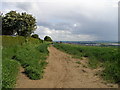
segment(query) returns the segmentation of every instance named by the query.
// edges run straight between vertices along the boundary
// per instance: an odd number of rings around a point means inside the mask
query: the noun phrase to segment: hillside
[[[117,84],[119,83],[120,79],[119,55],[118,48],[114,47],[104,47],[88,46],[84,46],[69,44],[55,43],[49,46],[50,42],[46,42],[39,39],[31,38],[33,37],[26,38],[19,36],[15,37],[11,36],[3,36],[2,39],[3,40],[2,47],[2,77],[3,75],[2,86],[4,88],[15,88],[13,87],[20,88],[117,88],[118,86]]]
[[[42,40],[37,39],[33,38],[30,37],[30,38],[25,39],[24,37],[20,36],[15,37],[9,36],[2,36],[2,67],[3,65],[2,70],[2,77],[3,75],[2,83],[2,87],[5,88],[11,88],[15,87],[15,85],[18,74],[20,67],[23,67],[25,70],[25,72],[24,72],[29,78],[34,80],[41,79],[43,75],[43,70],[46,64],[47,64],[45,60],[48,55],[48,51],[47,49],[48,43],[44,42],[42,44]]]

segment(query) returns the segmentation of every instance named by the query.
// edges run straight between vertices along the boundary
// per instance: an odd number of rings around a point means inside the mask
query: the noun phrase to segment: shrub
[[[33,80],[37,80],[41,78],[42,78],[42,76],[40,70],[37,69],[33,67],[29,66],[25,68],[25,72],[29,78]]]
[[[47,41],[52,42],[52,40],[49,36],[45,36],[44,40]]]
[[[39,39],[39,36],[37,34],[33,34],[31,37]]]

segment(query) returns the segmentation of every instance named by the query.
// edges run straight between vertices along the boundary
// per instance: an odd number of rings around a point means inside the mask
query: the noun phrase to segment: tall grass
[[[3,35],[2,38],[2,46],[4,47],[8,47],[15,46],[22,45],[27,42],[34,44],[38,44],[43,42],[43,40],[39,40],[31,37],[27,38],[26,38],[22,36],[18,36],[14,37],[15,36],[7,36]]]
[[[98,66],[102,66],[104,69],[102,75],[104,79],[109,81],[112,82],[119,83],[120,81],[120,64],[119,66],[120,60],[120,52],[118,52],[118,48],[114,47],[104,47],[88,46],[84,46],[69,44],[59,44],[55,43],[54,46],[59,49],[74,56],[75,57],[79,58],[84,57],[88,57],[89,59],[89,66],[93,68],[97,68]]]
[[[25,45],[24,45],[18,48],[17,52],[16,53],[13,57],[13,59],[14,59],[20,62],[23,67],[25,68],[25,72],[30,79],[36,80],[42,78],[44,66],[47,64],[45,61],[47,54],[48,56],[47,45],[45,44],[41,45],[43,44],[37,45],[35,47],[35,44],[27,44]],[[40,52],[40,49],[43,50],[45,50],[45,52]],[[40,46],[41,48],[39,49]]]
[[[16,77],[17,77],[20,65],[19,62],[15,61],[16,60],[8,59],[7,58],[3,60],[2,63],[3,63],[2,68],[2,87],[5,88],[10,88],[14,87],[16,81]]]
[[[3,36],[2,41],[3,41],[2,46],[3,47],[2,52],[2,79],[3,77],[2,84],[3,82],[2,87],[5,88],[13,88],[16,82],[16,78],[18,74],[20,66],[20,65],[25,68],[25,73],[30,79],[34,79],[35,80],[39,79],[43,77],[43,71],[44,73],[43,69],[45,68],[46,64],[47,64],[45,60],[48,55],[48,49],[47,51],[48,43],[42,43],[42,40],[31,38],[27,38],[27,39],[23,37],[19,36],[17,37],[7,36]]]

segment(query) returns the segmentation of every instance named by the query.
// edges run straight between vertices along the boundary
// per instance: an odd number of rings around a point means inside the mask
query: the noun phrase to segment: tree
[[[18,13],[15,11],[10,11],[9,13],[5,14],[5,15],[2,19],[2,27],[3,33],[1,34],[6,35],[12,35],[16,34],[22,36],[26,36],[26,37],[31,35],[37,27],[36,26],[36,20],[32,15],[25,13]]]
[[[52,41],[52,40],[49,36],[45,36],[44,40],[47,41],[53,42]]]
[[[37,27],[36,26],[36,20],[33,16],[32,18],[32,15],[24,13],[22,13],[20,18],[18,22],[19,28],[18,35],[23,36],[29,36],[35,31]]]
[[[2,17],[2,34],[7,35],[11,35],[15,34],[17,29],[18,29],[18,26],[16,26],[17,20],[20,15],[19,13],[16,13],[16,11],[10,11],[9,13],[5,14],[6,15]]]
[[[0,36],[2,33],[2,13],[0,11]]]
[[[33,34],[31,37],[39,39],[39,36],[37,34]]]

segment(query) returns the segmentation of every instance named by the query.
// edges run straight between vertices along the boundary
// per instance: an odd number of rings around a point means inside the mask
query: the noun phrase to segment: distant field
[[[118,52],[118,48],[114,47],[100,47],[96,46],[98,47],[94,46],[83,46],[70,44],[54,43],[54,45],[56,48],[61,50],[72,55],[74,56],[72,57],[81,58],[82,60],[82,57],[86,57],[89,58],[89,66],[92,68],[103,67],[104,69],[102,73],[103,74],[101,74],[104,79],[109,81],[112,82],[119,83],[120,81],[120,64],[119,66],[120,60],[120,52]]]
[[[42,78],[44,70],[43,72],[43,68],[44,69],[46,64],[47,64],[45,60],[46,60],[46,56],[48,56],[48,52],[47,47],[48,47],[48,43],[44,42],[45,43],[41,43],[44,41],[37,39],[33,38],[29,38],[25,39],[25,38],[20,36],[16,37],[8,36],[3,36],[2,39],[2,67],[3,65],[2,70],[2,79],[3,77],[2,83],[2,87],[5,88],[10,88],[14,87],[14,86],[16,82],[16,78],[18,75],[18,73],[20,66],[24,67],[25,71],[25,74],[31,79],[36,80]]]
[[[106,47],[110,46],[115,47],[120,46],[120,43],[117,41],[56,41],[54,42],[59,42],[71,44],[74,44],[88,46],[99,46]]]

